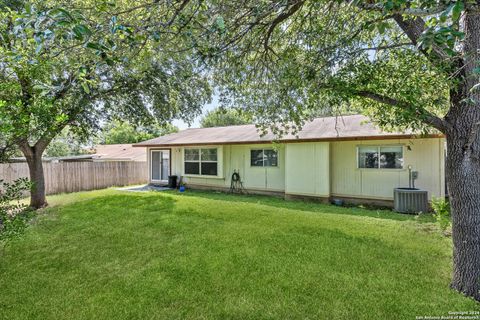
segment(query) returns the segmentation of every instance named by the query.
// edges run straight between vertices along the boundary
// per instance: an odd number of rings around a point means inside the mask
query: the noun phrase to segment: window
[[[403,169],[403,146],[359,146],[358,149],[358,168],[389,169]]]
[[[200,173],[200,150],[198,149],[185,149],[185,155],[184,153],[185,159],[185,174],[194,174],[199,175]]]
[[[203,149],[184,149],[184,170],[185,174],[198,175],[206,175],[217,176],[218,171],[217,148],[205,148]]]
[[[403,149],[400,145],[395,147],[381,147],[380,150],[380,168],[396,169],[400,169],[403,168]]]
[[[278,154],[275,150],[267,149],[260,149],[258,150],[251,150],[251,166],[266,167],[276,167],[278,164]]]
[[[378,147],[358,147],[358,162],[359,160],[358,167],[361,168],[378,168]]]

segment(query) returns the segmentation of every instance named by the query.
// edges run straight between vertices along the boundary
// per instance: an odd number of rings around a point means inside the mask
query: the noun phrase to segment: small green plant
[[[20,236],[24,231],[27,226],[28,219],[31,215],[31,211],[27,209],[26,205],[22,204],[20,200],[24,197],[26,192],[30,189],[31,183],[25,178],[20,178],[11,183],[7,183],[0,179],[0,242],[2,242]]]
[[[434,216],[441,229],[444,233],[451,227],[451,222],[450,203],[444,198],[433,198],[431,204],[432,208],[434,211]]]

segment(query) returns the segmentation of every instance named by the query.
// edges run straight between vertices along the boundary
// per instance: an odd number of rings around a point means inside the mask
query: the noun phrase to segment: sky
[[[219,103],[219,97],[216,95],[214,95],[211,103],[207,104],[202,107],[202,115],[203,115],[209,111],[217,107]],[[189,128],[188,124],[181,120],[175,120],[171,123],[176,126],[181,130],[183,130]],[[198,116],[191,125],[190,128],[196,128],[200,127],[200,120],[203,116]]]

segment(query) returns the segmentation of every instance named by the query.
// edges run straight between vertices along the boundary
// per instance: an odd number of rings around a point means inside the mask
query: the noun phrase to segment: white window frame
[[[272,148],[251,148],[249,154],[249,164],[251,168],[278,168],[279,166],[279,151]],[[265,166],[265,160],[263,160],[262,166],[253,166],[251,163],[252,151],[261,151],[263,152],[267,150],[272,151],[274,151],[277,155],[277,165],[275,166]]]
[[[399,170],[397,171],[405,170],[405,164],[404,166],[405,160],[405,150],[404,145],[392,145],[388,144],[390,145],[357,145],[356,150],[356,168],[362,170],[385,170],[390,171]],[[380,152],[381,148],[396,147],[400,147],[402,151],[402,157],[403,161],[402,166],[401,168],[384,168],[380,167],[381,163],[379,158],[378,165],[378,166],[374,168],[364,168],[360,167],[360,163],[359,162],[360,158],[360,154],[359,154],[361,146],[362,147],[378,148],[377,149],[378,155],[380,158]]]
[[[220,161],[220,154],[219,156],[220,151],[219,148],[215,147],[199,147],[201,148],[193,147],[188,147],[183,149],[183,173],[185,176],[202,177],[219,177],[220,171],[219,165]],[[202,163],[216,163],[217,165],[217,174],[215,175],[208,175],[202,174]],[[217,160],[215,161],[208,160],[202,161],[202,150],[206,150],[207,149],[215,149],[217,153]],[[199,165],[199,172],[198,174],[188,173],[185,172],[185,163],[188,163],[198,163]],[[186,150],[197,150],[199,153],[199,159],[197,160],[188,160],[188,162],[185,158],[186,154]]]

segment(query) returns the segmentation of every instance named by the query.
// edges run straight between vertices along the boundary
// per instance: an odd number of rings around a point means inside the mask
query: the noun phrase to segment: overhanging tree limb
[[[385,104],[406,109],[415,110],[419,112],[422,117],[421,120],[427,124],[432,126],[438,130],[444,133],[446,132],[449,125],[447,122],[437,116],[432,114],[424,109],[420,109],[412,105],[408,104],[396,99],[373,92],[366,90],[359,90],[354,92],[352,93],[358,96],[363,97]]]
[[[295,1],[293,2],[289,1],[288,5],[289,7],[280,13],[271,23],[266,33],[264,40],[264,46],[265,50],[269,50],[269,42],[271,35],[277,26],[300,10],[305,1],[303,0],[299,0],[301,1]]]
[[[401,29],[402,29],[413,44],[418,46],[422,35],[424,33],[426,26],[425,22],[422,18],[418,17],[410,18],[406,18],[401,14],[394,14],[393,18]],[[434,65],[438,65],[440,62],[444,63],[451,59],[451,58],[442,48],[437,45],[433,44],[432,46],[432,50],[428,51],[422,48],[421,51]]]
[[[449,7],[445,5],[435,7],[422,9],[423,8],[405,8],[390,11],[391,16],[409,39],[411,40],[414,45],[418,46],[422,36],[426,29],[426,25],[425,20],[421,17],[426,17],[439,14],[445,11]],[[430,51],[420,48],[418,49],[435,65],[448,63],[452,63],[452,57],[447,54],[442,48],[436,44],[433,44]],[[358,1],[350,1],[349,4],[355,4],[358,8],[369,11],[376,11],[383,12],[385,9],[383,4],[370,4],[358,3]]]

